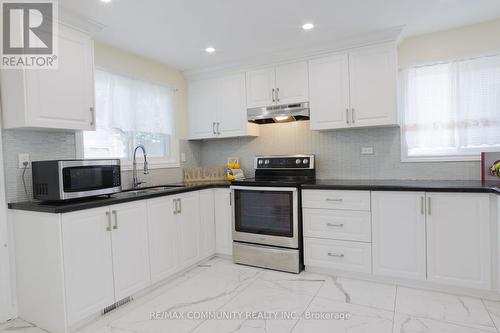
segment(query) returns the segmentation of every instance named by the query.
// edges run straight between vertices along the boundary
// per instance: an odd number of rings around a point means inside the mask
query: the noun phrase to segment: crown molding
[[[59,13],[59,22],[65,25],[89,34],[93,36],[99,32],[107,26],[95,20],[92,20],[86,17],[68,9],[60,5],[58,9]]]
[[[338,52],[358,47],[369,46],[369,45],[392,42],[396,45],[400,43],[404,25],[391,28],[372,32],[367,34],[352,36],[337,40],[333,42],[319,44],[306,49],[302,48],[289,49],[277,52],[264,53],[257,57],[253,57],[252,60],[231,63],[220,66],[184,70],[183,74],[189,79],[214,76],[222,73],[239,72],[254,68],[273,65],[281,63],[296,61],[305,60],[331,53]]]

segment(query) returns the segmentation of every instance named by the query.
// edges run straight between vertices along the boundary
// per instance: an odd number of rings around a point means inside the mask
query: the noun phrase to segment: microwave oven
[[[47,201],[61,201],[103,195],[109,195],[114,193],[121,192],[121,184],[120,163],[120,159],[96,159],[94,160],[66,160],[36,161],[32,162],[33,194],[35,199]]]

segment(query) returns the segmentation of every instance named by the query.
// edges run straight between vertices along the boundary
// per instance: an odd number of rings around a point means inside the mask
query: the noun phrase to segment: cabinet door
[[[200,222],[199,199],[199,192],[192,192],[177,196],[179,204],[176,222],[176,228],[178,231],[178,255],[180,267],[185,268],[194,264],[200,259],[200,246],[199,242]]]
[[[215,226],[214,203],[214,192],[212,189],[200,191],[200,236],[200,257],[203,258],[209,257],[215,253]]]
[[[177,257],[177,251],[176,222],[174,214],[174,209],[173,198],[166,196],[148,200],[147,204],[148,218],[149,242],[150,267],[151,275],[151,279],[153,284],[167,278],[177,272],[178,268]]]
[[[99,311],[115,302],[114,292],[111,244],[111,232],[108,228],[109,211],[108,207],[63,214],[62,217],[62,230],[64,265],[64,274],[68,323],[75,323]]]
[[[81,130],[95,130],[94,113],[94,84],[93,61],[93,41],[86,35],[60,25],[59,31],[58,58],[58,68],[51,70],[26,70],[27,118],[28,126],[35,127]]]
[[[227,137],[244,135],[246,131],[247,123],[245,87],[245,77],[243,73],[235,75],[221,77],[218,81],[218,89],[217,93],[218,99],[217,122],[218,122],[217,129],[218,135],[222,137]]]
[[[489,194],[441,193],[427,193],[427,239],[428,281],[449,284],[464,287],[487,289],[491,289],[491,274],[490,223]]]
[[[347,54],[341,54],[325,58],[313,60],[309,62],[310,109],[310,127],[314,130],[333,129],[349,127],[349,83],[348,60]]]
[[[149,263],[148,242],[147,207],[146,201],[136,201],[134,202],[111,206],[112,224],[112,239],[113,261],[116,300],[120,300],[135,293],[147,287],[151,284]]]
[[[232,228],[233,230],[232,218],[231,193],[229,189],[215,189],[214,197],[216,236],[216,253],[227,255],[232,255]]]
[[[275,88],[275,68],[273,67],[258,70],[250,71],[246,73],[246,83],[247,99],[246,104],[247,108],[263,107],[268,106],[275,104],[273,93],[273,89]]]
[[[192,139],[196,139],[211,138],[216,136],[215,128],[217,105],[217,80],[207,79],[206,80],[190,81],[188,88],[188,103],[189,115],[190,137]]]
[[[421,192],[372,192],[372,223],[373,273],[381,275],[395,277],[425,280],[426,276],[425,223],[425,193]]]
[[[276,67],[276,102],[279,104],[285,104],[305,102],[309,101],[308,67],[307,61],[281,65]]]
[[[360,127],[369,126],[397,125],[397,119],[396,94],[397,78],[397,68],[396,51],[393,45],[383,45],[381,46],[369,47],[360,49],[349,53],[350,83],[351,113],[351,126]]]

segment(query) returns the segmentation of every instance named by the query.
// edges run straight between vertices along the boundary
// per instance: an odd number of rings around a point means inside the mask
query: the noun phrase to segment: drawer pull
[[[334,227],[343,228],[344,226],[344,224],[339,224],[327,223],[327,226],[330,227]]]
[[[329,202],[343,202],[343,199],[341,198],[326,198],[325,200]]]
[[[328,256],[342,258],[344,257],[344,254],[340,254],[334,253],[329,252],[328,255]]]

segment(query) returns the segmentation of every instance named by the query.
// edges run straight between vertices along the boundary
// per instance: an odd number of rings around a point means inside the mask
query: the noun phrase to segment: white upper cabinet
[[[74,130],[95,130],[94,85],[93,42],[89,36],[79,31],[60,25],[59,29],[58,60],[58,69],[3,69],[1,79],[3,120],[4,128],[40,128]]]
[[[215,137],[216,135],[215,129],[217,105],[217,88],[215,80],[199,80],[190,82],[188,92],[189,114],[190,138],[194,139],[199,138],[204,138]]]
[[[466,193],[427,193],[427,244],[428,280],[434,282],[464,287],[483,289],[491,289],[490,207],[488,194]]]
[[[286,104],[306,102],[309,100],[308,68],[308,65],[306,61],[302,62],[281,65],[276,67],[276,90],[275,95],[277,104]]]
[[[355,49],[345,53],[309,61],[311,129],[317,130],[379,126],[398,126],[397,107],[397,60],[395,47],[393,43]]]
[[[246,99],[246,104],[247,108],[262,107],[274,104],[275,100],[275,86],[276,76],[274,67],[267,68],[246,72],[246,90],[247,94]]]
[[[311,120],[310,125],[311,129],[316,130],[341,128],[345,128],[349,126],[349,65],[347,54],[341,54],[309,61],[310,110],[310,114]]]
[[[372,208],[372,227],[373,273],[386,276],[422,280],[426,280],[426,250],[425,241],[426,237],[425,192],[372,192],[371,198]]]
[[[241,73],[214,78],[189,81],[188,95],[189,115],[190,139],[203,139],[223,137],[254,136],[258,136],[258,125],[247,122],[245,86],[245,75]]]
[[[303,102],[307,102],[309,98],[308,71],[308,65],[306,61],[294,63],[285,64],[274,67],[250,71],[246,72],[247,98],[247,108],[265,107],[269,106]]]
[[[393,125],[397,125],[397,65],[396,50],[393,45],[378,46],[362,48],[349,53],[350,90],[351,106],[351,125],[355,127],[380,126]]]

